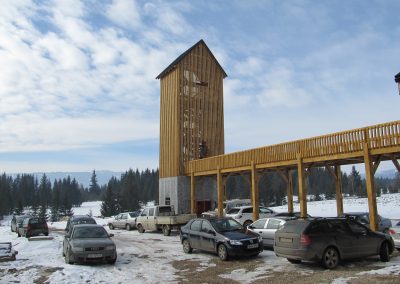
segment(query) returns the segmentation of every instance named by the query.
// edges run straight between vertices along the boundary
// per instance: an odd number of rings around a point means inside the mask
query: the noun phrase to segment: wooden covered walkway
[[[254,219],[258,219],[259,194],[258,183],[260,174],[266,171],[277,171],[287,183],[288,211],[293,213],[293,194],[292,171],[297,169],[298,175],[300,209],[302,218],[307,215],[307,193],[305,181],[312,167],[326,167],[331,173],[335,181],[336,187],[337,215],[343,214],[343,204],[341,184],[341,165],[365,163],[366,180],[371,226],[373,230],[377,230],[377,215],[376,194],[374,186],[374,175],[381,161],[391,161],[400,173],[400,166],[398,161],[400,157],[400,120],[387,123],[311,138],[238,152],[196,160],[189,161],[186,171],[186,175],[191,177],[191,207],[192,213],[196,212],[196,197],[195,178],[199,176],[205,176],[216,175],[218,196],[218,213],[221,217],[223,213],[224,187],[224,179],[234,173],[250,173],[251,190]]]

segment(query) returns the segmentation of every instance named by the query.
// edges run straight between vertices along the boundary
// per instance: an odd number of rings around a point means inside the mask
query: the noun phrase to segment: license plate
[[[258,244],[251,244],[246,247],[249,249],[257,248],[258,246]]]
[[[88,254],[88,256],[86,257],[91,258],[101,258],[102,256],[102,254]]]
[[[280,242],[287,243],[292,243],[292,239],[290,238],[280,238]]]

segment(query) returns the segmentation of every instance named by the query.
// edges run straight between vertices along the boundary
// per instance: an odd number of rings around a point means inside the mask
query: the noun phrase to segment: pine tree
[[[106,191],[104,195],[103,201],[101,207],[101,215],[104,217],[108,217],[116,215],[116,214],[120,212],[117,212],[117,207],[118,209],[116,198],[111,186],[108,186]]]
[[[42,218],[46,220],[48,219],[47,210],[47,206],[44,204],[43,203],[40,207],[40,208],[39,212],[38,217]]]

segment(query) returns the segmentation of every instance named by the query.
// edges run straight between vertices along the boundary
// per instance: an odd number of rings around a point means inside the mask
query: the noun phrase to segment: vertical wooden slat
[[[374,177],[372,163],[370,156],[369,149],[367,143],[364,143],[364,159],[365,167],[366,179],[366,183],[368,199],[369,211],[370,223],[370,227],[373,231],[377,231],[378,229],[378,225],[377,220],[378,222],[377,213],[376,194],[374,184]]]

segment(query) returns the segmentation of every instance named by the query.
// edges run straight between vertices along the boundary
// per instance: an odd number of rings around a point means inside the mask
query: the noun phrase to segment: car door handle
[[[258,232],[261,234],[262,234],[262,231]]]

